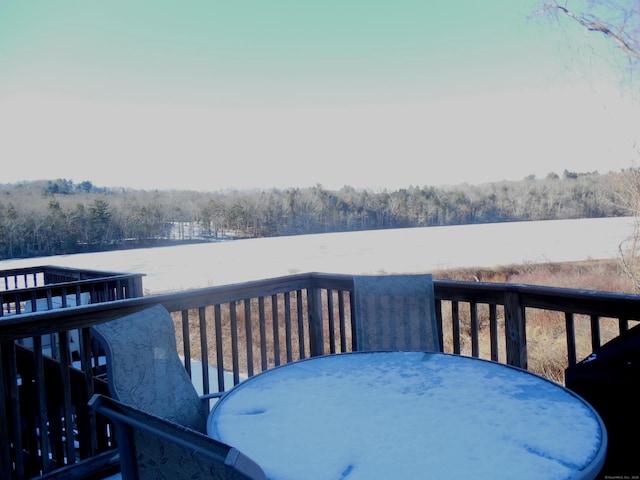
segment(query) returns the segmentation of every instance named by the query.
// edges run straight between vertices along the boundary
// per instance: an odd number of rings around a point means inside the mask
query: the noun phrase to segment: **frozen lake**
[[[143,284],[147,292],[155,293],[234,283],[311,271],[348,274],[411,273],[458,267],[489,267],[512,264],[573,261],[616,258],[619,244],[633,233],[633,218],[616,218],[544,221],[384,230],[253,239],[190,245],[0,261],[0,269],[49,265],[146,274]]]

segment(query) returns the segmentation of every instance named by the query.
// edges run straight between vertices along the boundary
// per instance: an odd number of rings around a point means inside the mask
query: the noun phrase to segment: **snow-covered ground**
[[[484,267],[512,264],[616,258],[620,242],[632,235],[633,218],[605,218],[473,225],[352,232],[241,240],[202,244],[1,261],[0,269],[50,265],[123,272],[144,273],[143,285],[147,292],[156,293],[234,283],[311,271],[350,274],[401,273],[426,272],[438,269],[473,266]]]

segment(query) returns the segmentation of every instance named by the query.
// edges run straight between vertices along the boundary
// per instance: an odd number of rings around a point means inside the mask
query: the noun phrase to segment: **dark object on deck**
[[[630,478],[635,475],[640,475],[640,451],[637,440],[637,435],[640,430],[640,409],[638,405],[640,386],[640,325],[629,330],[620,336],[602,346],[586,359],[566,370],[566,386],[581,396],[591,404],[600,415],[606,427],[609,440],[607,457],[600,478]]]

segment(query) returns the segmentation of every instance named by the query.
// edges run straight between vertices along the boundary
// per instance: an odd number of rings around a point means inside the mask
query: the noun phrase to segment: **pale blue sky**
[[[0,0],[0,157],[4,166],[0,182],[62,177],[106,186],[203,189],[304,186],[394,188],[412,185],[494,181],[568,170],[605,172],[631,166],[639,154],[633,149],[640,113],[628,98],[621,96],[618,81],[607,62],[581,48],[563,48],[563,41],[585,46],[584,34],[577,27],[563,31],[543,21],[526,19],[536,5],[535,0],[514,0],[438,2],[421,0],[378,2],[360,0],[220,2],[216,0],[95,2],[59,0],[37,1]],[[596,42],[596,53],[607,52]]]

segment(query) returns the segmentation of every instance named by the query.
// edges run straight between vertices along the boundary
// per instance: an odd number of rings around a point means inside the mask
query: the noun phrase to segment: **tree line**
[[[318,185],[307,188],[204,192],[167,190],[155,191],[97,187],[87,180],[77,184],[65,179],[0,185],[0,259],[19,258],[162,244],[169,242],[204,241],[225,238],[260,237],[361,230],[453,225],[480,223],[620,216],[629,214],[622,183],[630,171],[606,174],[569,172],[565,170],[562,176],[553,173],[540,180],[532,176],[520,181],[505,181],[476,185],[410,187],[393,191],[374,191],[346,186],[338,190],[330,190]]]

